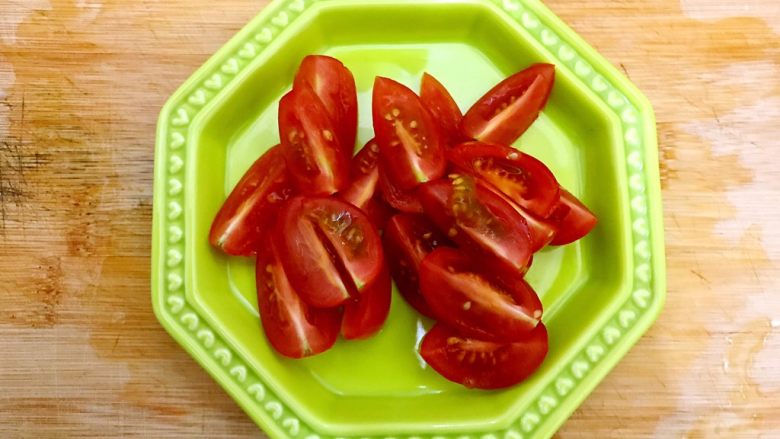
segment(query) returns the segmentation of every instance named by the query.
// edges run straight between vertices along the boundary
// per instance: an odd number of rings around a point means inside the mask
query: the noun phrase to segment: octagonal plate
[[[271,437],[311,438],[335,436],[410,437],[414,436],[524,438],[550,436],[646,330],[661,310],[665,289],[662,225],[654,118],[648,101],[616,70],[535,0],[383,0],[370,2],[346,0],[275,0],[188,80],[163,107],[158,127],[155,166],[152,294],[154,310],[163,325]],[[416,355],[416,346],[430,323],[420,317],[395,293],[390,318],[380,334],[363,342],[340,342],[326,354],[303,360],[289,360],[276,355],[259,330],[253,260],[224,257],[211,249],[207,240],[209,225],[223,200],[250,164],[277,141],[276,103],[286,90],[303,55],[322,52],[339,58],[355,73],[359,94],[361,143],[371,137],[370,91],[375,75],[389,76],[417,89],[422,71],[428,71],[444,83],[464,110],[500,79],[536,61],[556,64],[557,81],[546,111],[515,146],[546,161],[566,187],[581,198],[600,216],[600,226],[584,240],[563,248],[546,249],[537,256],[528,278],[541,295],[551,339],[550,354],[540,370],[524,384],[502,391],[469,390],[440,378]]]

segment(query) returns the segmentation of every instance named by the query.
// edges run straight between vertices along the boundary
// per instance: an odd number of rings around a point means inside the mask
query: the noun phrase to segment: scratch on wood
[[[619,63],[619,65],[622,71],[623,71],[627,78],[631,79],[630,75],[627,69],[623,63]]]
[[[690,269],[690,272],[702,280],[709,284],[710,282],[704,275],[697,271],[696,270]]]

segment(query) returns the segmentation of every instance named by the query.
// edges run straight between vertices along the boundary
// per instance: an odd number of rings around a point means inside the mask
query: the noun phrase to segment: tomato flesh
[[[560,203],[551,217],[551,221],[555,224],[556,232],[551,244],[554,245],[565,245],[576,241],[584,237],[597,225],[598,221],[597,217],[578,199],[566,190],[562,189]]]
[[[320,309],[312,307],[302,301],[298,293],[292,287],[283,267],[272,248],[258,252],[256,272],[258,303],[262,326],[267,339],[277,352],[287,357],[298,358],[319,354],[332,347],[338,336],[341,323],[341,312],[337,309]]]
[[[378,165],[379,155],[379,147],[373,139],[364,146],[352,160],[350,167],[350,174],[351,182],[349,186],[339,194],[341,198],[359,208],[364,209],[373,198],[375,193],[379,177]]]
[[[487,142],[510,145],[522,135],[538,117],[541,111],[546,104],[553,86],[555,74],[555,67],[550,64],[536,64],[507,78],[490,90],[471,107],[463,118],[462,131],[465,136]]]
[[[498,190],[515,203],[529,212],[542,218],[548,217],[557,204],[560,197],[560,190],[557,180],[549,168],[540,161],[532,156],[521,152],[509,146],[479,142],[466,142],[447,152],[447,157],[458,169],[467,174],[480,178]]]
[[[528,225],[531,239],[531,250],[534,254],[549,244],[550,244],[556,233],[556,227],[551,221],[539,219],[512,201],[504,194],[491,185],[478,178],[477,177],[476,181],[479,186],[489,190],[502,199],[508,204],[520,215],[525,219]]]
[[[388,268],[385,266],[375,280],[356,298],[348,300],[344,306],[344,313],[341,328],[341,332],[346,340],[369,338],[381,329],[389,314],[391,302],[391,281]]]
[[[423,213],[423,207],[417,195],[417,189],[402,190],[393,183],[388,176],[384,166],[379,166],[379,174],[378,187],[383,200],[393,208],[402,212],[413,213]]]
[[[293,286],[310,305],[324,308],[337,306],[363,291],[380,274],[384,261],[380,239],[377,232],[366,215],[359,209],[343,201],[333,198],[316,198],[296,197],[287,202],[280,213],[274,238],[281,260]]]
[[[351,159],[356,139],[358,116],[356,87],[353,75],[339,60],[328,56],[318,55],[308,55],[302,61],[294,80],[293,87],[300,88],[305,85],[311,88],[319,98],[328,114],[335,125],[335,131],[342,149],[347,159]]]
[[[503,341],[518,341],[537,326],[542,316],[542,304],[533,289],[525,282],[520,274],[507,277],[497,277],[486,271],[479,269],[472,258],[457,250],[448,248],[439,248],[430,253],[420,264],[420,289],[424,298],[436,318],[457,330],[462,334],[486,340]]]
[[[429,222],[424,216],[414,214],[402,213],[394,216],[388,221],[383,238],[384,246],[388,256],[392,276],[401,294],[409,304],[424,316],[434,318],[433,313],[420,292],[419,273],[419,268],[422,261],[430,252],[441,246],[452,245],[450,241]]]
[[[460,131],[460,126],[463,116],[461,111],[457,104],[445,87],[436,79],[428,73],[424,73],[422,78],[421,85],[420,99],[424,105],[429,111],[438,125],[443,136],[445,146],[450,147],[458,143],[462,138]]]
[[[373,91],[372,115],[376,141],[379,144],[383,167],[392,183],[404,190],[414,188],[420,184],[440,177],[445,173],[446,162],[443,152],[441,135],[431,115],[414,92],[404,85],[387,78],[377,77]]]
[[[438,323],[425,335],[420,348],[420,355],[431,367],[448,380],[458,383],[470,388],[489,389],[505,388],[519,383],[528,377],[539,368],[547,354],[549,346],[547,328],[541,323],[521,341],[506,343],[486,341],[462,336],[444,324]]]
[[[348,157],[342,151],[333,121],[329,117],[321,101],[308,85],[302,84],[283,97],[279,104],[279,129],[283,151],[297,189],[302,193],[309,195],[328,195],[344,189],[349,183]]]
[[[423,185],[418,193],[426,215],[438,228],[465,250],[475,255],[480,262],[500,273],[525,273],[531,260],[532,248],[530,232],[525,219],[514,210],[509,204],[489,190],[479,187],[473,178],[465,175],[454,174],[450,176],[451,182],[443,179]]]
[[[262,244],[261,236],[271,228],[280,204],[291,196],[294,191],[284,158],[278,145],[269,150],[252,165],[232,191],[220,209],[212,224],[209,235],[209,239],[212,245],[231,255],[249,256],[256,253],[258,246]]]

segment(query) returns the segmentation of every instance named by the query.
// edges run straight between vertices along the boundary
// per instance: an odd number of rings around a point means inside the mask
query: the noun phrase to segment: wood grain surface
[[[237,406],[160,327],[152,314],[150,300],[150,246],[154,134],[157,115],[168,95],[267,2],[240,0],[104,1],[96,0],[0,0],[0,383],[0,438],[126,437],[263,437]],[[642,89],[654,104],[658,121],[667,246],[668,301],[659,321],[559,431],[558,438],[780,437],[780,119],[780,2],[760,0],[549,0],[548,5]]]

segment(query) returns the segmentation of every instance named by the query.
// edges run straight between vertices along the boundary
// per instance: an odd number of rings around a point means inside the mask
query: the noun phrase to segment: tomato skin
[[[387,78],[377,77],[373,88],[372,114],[376,140],[379,145],[382,165],[392,183],[404,190],[412,189],[422,183],[441,177],[445,173],[446,163],[443,152],[442,139],[434,119],[414,92],[404,85]]]
[[[436,79],[428,73],[424,73],[421,82],[421,87],[420,98],[423,104],[429,111],[440,128],[444,141],[445,147],[451,147],[460,142],[463,138],[460,131],[460,125],[463,118],[462,112],[455,101],[445,87]]]
[[[352,160],[350,166],[350,175],[351,183],[345,190],[339,193],[340,198],[363,210],[373,198],[375,193],[379,177],[378,165],[379,157],[379,147],[373,139],[364,146]]]
[[[292,285],[305,301],[313,306],[324,308],[337,306],[362,292],[380,273],[385,260],[378,233],[366,215],[359,209],[343,201],[334,198],[314,197],[297,197],[288,201],[280,212],[274,237],[274,241],[281,261]]]
[[[384,324],[389,314],[391,302],[391,281],[388,269],[385,265],[376,279],[361,293],[359,297],[348,300],[344,305],[344,313],[341,328],[341,332],[345,339],[349,340],[358,339],[366,339],[376,334]]]
[[[447,157],[461,172],[480,178],[505,195],[509,199],[529,212],[541,218],[547,218],[558,203],[560,196],[560,189],[557,180],[549,168],[539,160],[528,154],[523,153],[509,146],[479,142],[467,142],[447,151]]]
[[[493,342],[464,337],[444,324],[438,322],[425,336],[420,347],[420,355],[432,368],[448,380],[461,384],[469,388],[488,389],[498,389],[512,386],[524,380],[539,368],[547,354],[549,346],[547,328],[541,323],[521,341],[510,343]]]
[[[335,125],[328,115],[321,101],[308,85],[302,84],[283,97],[279,104],[279,129],[284,155],[297,189],[303,194],[312,195],[329,195],[344,189],[349,183],[348,158],[343,152],[338,138],[335,133]]]
[[[417,195],[417,188],[406,190],[401,189],[391,182],[385,170],[385,167],[380,164],[379,171],[378,188],[383,200],[393,208],[402,212],[413,213],[423,213],[423,207]]]
[[[546,104],[553,86],[555,74],[555,67],[550,64],[536,64],[507,78],[490,90],[471,107],[463,118],[462,131],[466,137],[487,142],[510,145],[516,141],[529,127],[538,118],[539,114]]]
[[[431,223],[422,215],[402,213],[394,216],[388,221],[383,237],[383,241],[392,276],[400,293],[408,303],[421,314],[432,319],[434,315],[422,294],[420,290],[419,267],[424,258],[432,251],[438,247],[452,245],[450,241]]]
[[[231,255],[248,256],[255,254],[258,247],[262,242],[261,235],[273,227],[273,221],[280,204],[291,196],[294,192],[291,179],[280,147],[277,145],[270,149],[252,165],[232,191],[220,209],[213,222],[210,230],[209,239],[212,245]]]
[[[293,88],[299,88],[305,85],[309,86],[320,99],[332,121],[336,126],[336,133],[340,144],[348,160],[352,158],[357,133],[358,111],[356,87],[353,75],[339,60],[328,56],[320,55],[308,55],[302,61],[294,79]]]
[[[542,304],[535,292],[523,279],[521,275],[497,277],[485,270],[481,270],[472,258],[460,251],[448,248],[438,248],[425,257],[419,267],[420,289],[424,298],[436,318],[464,335],[486,340],[510,342],[521,340],[539,324],[542,314]]]
[[[524,274],[527,270],[531,260],[532,252],[531,235],[525,219],[514,210],[509,204],[489,190],[479,187],[471,177],[455,174],[450,176],[453,182],[444,179],[422,185],[418,193],[426,215],[437,227],[464,250],[473,254],[477,260],[497,273],[513,275],[517,273]]]
[[[597,217],[578,199],[573,195],[563,188],[559,205],[551,218],[556,228],[556,232],[551,244],[556,246],[568,244],[576,241],[587,235],[597,225],[598,221]]]
[[[279,354],[292,358],[300,358],[321,353],[333,346],[337,339],[341,322],[341,311],[337,309],[320,309],[312,307],[303,302],[291,285],[284,270],[272,248],[258,252],[256,274],[259,311],[265,335],[269,342]]]

